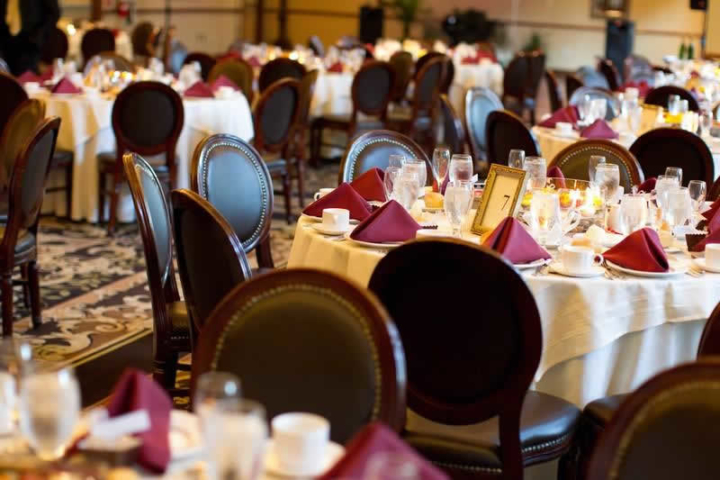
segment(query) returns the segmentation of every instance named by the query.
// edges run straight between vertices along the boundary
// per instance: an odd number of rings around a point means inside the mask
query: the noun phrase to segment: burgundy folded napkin
[[[340,478],[355,480],[363,479],[367,467],[373,456],[379,453],[393,453],[406,455],[411,458],[418,470],[420,480],[449,480],[448,476],[421,456],[388,427],[378,422],[375,422],[365,427],[353,437],[347,445],[344,456],[329,470],[319,480],[332,480]]]
[[[19,76],[17,78],[18,81],[23,84],[30,82],[35,82],[39,83],[42,81],[41,77],[30,70],[27,70]]]
[[[184,97],[207,98],[214,98],[213,92],[209,86],[205,83],[201,81],[194,82],[194,84],[184,91]]]
[[[550,178],[554,178],[558,179],[557,182],[559,188],[566,188],[565,181],[565,177],[561,169],[557,166],[552,166],[547,169],[546,177]]]
[[[481,59],[477,56],[472,55],[470,56],[466,56],[462,58],[461,63],[463,65],[477,65]]]
[[[711,234],[716,232],[720,230],[720,216],[716,212],[712,217],[708,219],[707,224],[707,231]]]
[[[343,71],[343,64],[340,62],[335,62],[329,67],[328,67],[327,71],[333,73],[342,73]]]
[[[257,68],[262,66],[262,62],[257,57],[253,56],[252,56],[248,58],[247,61],[251,66]]]
[[[238,86],[234,82],[224,75],[221,75],[212,83],[211,88],[213,92],[214,92],[220,89],[220,87],[232,87],[236,92],[240,90]]]
[[[415,238],[417,230],[422,228],[398,202],[392,200],[387,203],[375,211],[366,219],[357,226],[350,235],[352,239],[365,242],[378,243],[402,242]]]
[[[64,77],[51,89],[52,93],[63,94],[77,94],[82,92],[82,90],[75,86],[70,80]]]
[[[579,118],[577,110],[575,106],[570,106],[559,109],[551,115],[551,116],[540,123],[539,126],[549,128],[555,128],[558,122],[563,122],[570,123],[576,125]]]
[[[220,62],[225,60],[234,59],[242,59],[242,57],[241,53],[235,50],[230,50],[224,54],[217,57],[217,61]]]
[[[170,414],[172,407],[172,401],[164,390],[148,376],[139,370],[127,369],[115,386],[107,408],[110,418],[138,410],[146,410],[150,418],[151,425],[150,430],[135,435],[142,441],[137,463],[154,472],[163,473],[170,459],[169,431],[170,425]]]
[[[720,230],[716,230],[709,234],[699,242],[690,248],[691,251],[696,252],[704,252],[706,245],[711,244],[716,244],[720,243]]]
[[[46,68],[45,71],[40,74],[40,78],[42,82],[49,81],[53,79],[54,73],[52,68]]]
[[[542,259],[550,259],[551,255],[535,241],[518,220],[512,217],[506,217],[484,241],[483,246],[490,248],[499,253],[513,264],[524,264],[533,262]]]
[[[384,177],[384,171],[378,168],[372,168],[364,173],[353,181],[351,185],[366,201],[375,201],[386,202],[386,197],[385,190],[383,181]]]
[[[585,128],[581,132],[581,137],[591,139],[617,139],[619,135],[609,125],[606,121],[602,119],[598,119],[592,124]]]
[[[650,177],[640,184],[638,186],[638,191],[648,193],[652,192],[655,188],[656,183],[657,179],[656,177]]]
[[[341,208],[349,210],[351,219],[362,221],[370,216],[371,209],[367,201],[361,197],[349,183],[343,183],[331,192],[309,205],[303,210],[303,214],[316,217],[322,217],[323,210],[327,208]]]
[[[619,243],[607,251],[603,254],[605,259],[617,265],[630,269],[647,272],[667,272],[669,268],[668,260],[664,251],[657,233],[653,230],[648,228],[644,228],[631,234]]]
[[[648,92],[651,88],[647,81],[643,80],[639,82],[631,81],[626,82],[619,90],[624,92],[627,88],[634,88],[638,89],[639,96],[644,98]]]
[[[708,210],[702,213],[702,215],[705,219],[709,220],[714,217],[716,212],[720,209],[720,199],[718,199],[713,202]]]

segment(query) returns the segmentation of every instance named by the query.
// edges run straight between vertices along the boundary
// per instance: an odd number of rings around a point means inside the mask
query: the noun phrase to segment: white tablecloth
[[[612,280],[602,277],[581,280],[554,275],[539,276],[523,274],[533,293],[540,313],[543,329],[543,354],[535,379],[535,388],[564,398],[580,406],[601,396],[629,391],[654,374],[677,363],[694,359],[698,341],[705,320],[720,299],[720,275],[708,274],[699,279],[686,275],[667,280],[627,277],[622,280]],[[344,275],[363,286],[367,285],[375,267],[385,254],[384,250],[358,247],[347,241],[321,235],[309,228],[310,220],[302,216],[298,224],[287,267],[312,267]],[[684,254],[675,254],[681,262],[690,261]]]
[[[74,182],[71,219],[76,220],[87,220],[93,222],[98,221],[98,177],[97,154],[117,149],[111,123],[113,100],[102,97],[90,97],[82,95],[58,96],[45,93],[33,95],[46,102],[48,116],[58,116],[62,119],[57,148],[74,151]],[[253,136],[252,115],[246,98],[241,94],[231,99],[184,99],[184,127],[178,140],[176,160],[177,170],[176,188],[185,188],[189,187],[189,167],[195,147],[206,136],[219,133],[229,133],[249,141]],[[59,215],[65,215],[64,192],[45,196],[43,212],[53,212]],[[117,217],[122,221],[131,221],[134,217],[134,209],[126,186]],[[49,185],[65,183],[59,172],[54,172]]]

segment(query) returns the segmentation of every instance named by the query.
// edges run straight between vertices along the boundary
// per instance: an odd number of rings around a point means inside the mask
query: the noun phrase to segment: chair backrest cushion
[[[488,116],[486,122],[486,135],[488,161],[491,163],[497,163],[503,165],[507,165],[509,152],[513,149],[519,149],[524,150],[526,156],[537,156],[541,154],[536,140],[533,134],[524,124],[521,119],[511,112],[504,110],[497,110],[491,112]]]
[[[486,141],[486,123],[488,115],[493,111],[503,109],[502,103],[495,93],[489,89],[484,87],[474,87],[467,91],[466,100],[465,111],[468,134],[473,150],[474,155],[478,157],[484,154],[487,148]]]
[[[390,155],[402,155],[408,158],[421,158],[427,162],[427,156],[413,140],[399,133],[383,130],[378,130],[365,133],[355,138],[349,146],[341,163],[340,174],[340,182],[350,182],[365,172],[373,168],[379,168],[384,171],[389,164]]]

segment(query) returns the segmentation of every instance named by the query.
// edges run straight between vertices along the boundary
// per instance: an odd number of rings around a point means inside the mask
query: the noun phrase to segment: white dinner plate
[[[345,451],[344,447],[334,442],[328,442],[324,453],[324,457],[322,463],[319,468],[313,471],[308,471],[290,470],[283,467],[280,463],[275,450],[274,442],[271,438],[268,442],[265,457],[265,468],[269,473],[285,477],[317,477],[322,475],[333,466],[344,455]]]
[[[335,236],[339,236],[343,235],[352,229],[350,228],[338,230],[330,228],[326,228],[322,223],[315,223],[310,226],[316,231],[324,235]]]
[[[667,278],[685,274],[687,270],[687,267],[674,267],[671,263],[668,272],[651,272],[639,271],[622,267],[606,260],[607,265],[620,272],[639,277],[654,278]]]
[[[606,248],[612,248],[623,240],[625,236],[608,232],[605,232],[605,235],[601,243],[602,246]]]
[[[720,273],[720,267],[711,267],[707,265],[706,260],[705,258],[696,258],[692,261],[703,270],[708,272],[715,273]]]
[[[523,264],[513,264],[514,267],[519,270],[531,269],[541,267],[545,265],[550,263],[552,261],[549,259],[539,259],[532,262]]]
[[[184,459],[200,455],[203,451],[200,424],[198,416],[192,413],[180,410],[172,409],[170,417],[170,422],[169,441],[172,460]]]
[[[388,249],[395,248],[403,244],[405,242],[383,243],[377,243],[360,241],[350,238],[351,231],[344,234],[345,239],[352,243],[356,244],[360,246],[374,248],[381,248]]]
[[[580,273],[572,273],[566,270],[564,265],[559,262],[555,262],[550,265],[550,270],[554,273],[565,276],[579,278],[589,278],[604,275],[605,271],[603,267],[597,266],[593,266],[588,272]]]
[[[311,216],[306,214],[302,214],[302,217],[309,219],[312,221],[317,222],[322,222],[322,217]],[[349,220],[351,224],[359,224],[360,222],[359,220],[353,219],[352,218]]]

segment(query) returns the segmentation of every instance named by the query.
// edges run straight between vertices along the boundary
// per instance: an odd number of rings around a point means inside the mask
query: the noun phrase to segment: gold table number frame
[[[505,218],[509,216],[515,216],[521,204],[525,189],[526,171],[496,164],[492,164],[487,177],[484,191],[471,229],[474,234],[482,235],[491,231]]]

